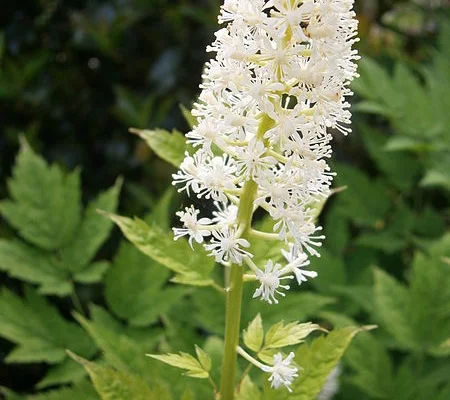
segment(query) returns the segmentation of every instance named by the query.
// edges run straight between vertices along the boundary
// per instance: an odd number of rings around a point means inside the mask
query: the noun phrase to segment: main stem
[[[244,266],[231,263],[228,287],[226,298],[226,318],[225,333],[224,356],[223,360],[220,393],[220,400],[234,400],[236,368],[237,364],[237,350],[239,343],[240,322],[242,301]],[[238,228],[242,233],[241,238],[247,238],[250,230],[253,213],[253,208],[258,186],[251,178],[244,184],[239,206],[237,218]],[[261,139],[273,122],[267,115],[262,118],[258,131],[257,137]]]

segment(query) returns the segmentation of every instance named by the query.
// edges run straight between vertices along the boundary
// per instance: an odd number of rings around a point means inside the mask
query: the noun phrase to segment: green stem
[[[244,268],[240,265],[232,264],[230,270],[229,284],[226,299],[226,320],[225,333],[224,356],[222,367],[221,386],[220,390],[221,396],[221,400],[232,400],[234,397],[237,356],[236,350],[239,344],[240,321],[241,313]],[[245,183],[240,203],[238,214],[238,220],[239,226],[243,231],[241,237],[246,237],[251,224],[251,220],[253,212],[253,202],[255,198],[257,188],[257,184],[251,180]]]
[[[226,315],[224,353],[220,391],[220,400],[233,400],[235,392],[235,384],[237,357],[237,349],[239,345],[240,321],[241,315],[242,295],[244,280],[244,267],[236,264],[231,264],[229,272],[229,281],[227,286],[226,305]],[[237,220],[239,229],[242,238],[248,238],[253,214],[253,209],[258,187],[256,183],[250,179],[244,184],[240,198]],[[264,115],[261,120],[257,135],[258,138],[262,139],[265,133],[271,126],[274,122],[268,116]]]

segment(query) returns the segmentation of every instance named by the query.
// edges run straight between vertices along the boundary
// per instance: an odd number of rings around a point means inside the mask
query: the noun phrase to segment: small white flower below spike
[[[259,288],[257,288],[252,298],[261,297],[261,300],[267,301],[270,304],[274,303],[278,305],[278,301],[275,297],[276,293],[284,297],[286,295],[277,289],[281,288],[289,291],[290,285],[281,285],[280,282],[281,279],[293,279],[293,276],[283,276],[283,271],[278,263],[274,264],[272,260],[269,260],[266,265],[264,271],[260,270],[259,269],[255,271],[256,278],[261,284]]]
[[[180,221],[183,222],[185,228],[172,228],[174,233],[174,241],[181,237],[187,235],[189,236],[189,244],[192,249],[192,241],[194,240],[198,243],[203,243],[203,238],[211,235],[210,230],[204,228],[208,225],[211,224],[211,220],[208,218],[203,218],[197,219],[197,215],[201,212],[192,206],[184,208],[186,212],[180,211],[175,214],[180,217]]]
[[[270,367],[271,366],[262,366],[262,371],[271,373],[269,380],[273,388],[278,389],[282,384],[292,393],[291,385],[295,378],[298,377],[298,368],[294,366],[290,366],[295,355],[292,351],[287,357],[283,360],[281,352],[274,355],[274,365]]]
[[[286,273],[289,272],[293,272],[300,286],[302,282],[306,282],[308,278],[314,278],[318,276],[317,272],[304,269],[304,267],[308,266],[310,263],[305,253],[296,251],[295,246],[291,245],[289,251],[281,250],[282,254],[288,262],[288,265],[282,271]]]
[[[242,264],[243,256],[253,257],[252,254],[242,249],[242,247],[248,248],[251,244],[245,239],[236,237],[236,229],[229,229],[225,227],[220,231],[212,231],[213,237],[211,243],[204,246],[206,250],[211,252],[210,256],[214,256],[217,263],[229,262],[241,265]]]

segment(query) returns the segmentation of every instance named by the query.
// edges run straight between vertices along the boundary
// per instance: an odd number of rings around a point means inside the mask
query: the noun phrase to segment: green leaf
[[[41,389],[61,384],[65,384],[75,382],[81,379],[86,376],[86,371],[78,364],[70,358],[66,358],[64,361],[56,365],[50,367],[44,378],[40,380],[36,386],[36,388]]]
[[[280,315],[283,315],[283,318],[288,321],[297,320],[304,320],[315,315],[326,306],[335,303],[336,299],[332,297],[324,296],[315,293],[301,292],[292,292],[275,307],[264,302],[260,302],[252,301],[248,308],[244,308],[243,313],[243,319],[244,323],[250,319],[246,315],[254,315],[260,311],[263,321],[267,324],[272,324],[277,323],[280,319]]]
[[[149,258],[131,244],[123,241],[111,267],[105,277],[105,294],[106,300],[111,309],[120,317],[125,319],[133,326],[145,326],[156,322],[159,316],[165,313],[186,294],[181,287],[167,286],[168,278],[170,274],[169,270]]]
[[[157,370],[145,359],[144,354],[151,349],[144,344],[136,341],[111,326],[106,327],[97,322],[88,320],[79,314],[75,314],[75,318],[91,337],[102,351],[108,364],[120,370],[143,377],[151,378],[157,380]]]
[[[170,365],[187,371],[185,374],[190,377],[203,379],[208,378],[210,366],[210,362],[205,366],[209,366],[208,370],[206,370],[204,365],[194,357],[189,354],[184,352],[180,352],[180,354],[175,354],[169,353],[165,355],[146,354],[150,357],[158,360]]]
[[[368,328],[363,328],[348,327],[333,331],[329,334],[315,339],[310,346],[306,344],[301,345],[296,352],[295,361],[302,369],[299,377],[294,382],[292,387],[293,391],[289,396],[289,399],[302,400],[315,400],[322,388],[327,378],[342,357],[345,351],[356,334]]]
[[[13,170],[13,177],[8,182],[8,187],[11,200],[6,200],[0,203],[0,212],[11,225],[18,230],[22,237],[35,245],[47,250],[55,250],[68,243],[73,237],[80,222],[81,212],[79,170],[65,176],[60,168],[56,165],[50,166],[40,157],[35,153],[27,143],[23,142]]]
[[[289,323],[285,325],[284,322],[280,322],[270,327],[265,336],[264,347],[265,349],[278,348],[298,344],[302,342],[310,333],[316,330],[323,330],[320,326],[309,322],[300,324],[301,323],[295,322]]]
[[[146,400],[155,398],[149,386],[143,379],[138,376],[132,375],[128,373],[116,370],[109,367],[104,367],[92,362],[90,362],[70,352],[70,356],[84,367],[90,376],[95,388],[103,400],[127,400],[131,399],[136,400]],[[160,400],[164,400],[161,396]]]
[[[340,285],[345,285],[347,281],[346,271],[345,266],[342,260],[342,257],[334,256],[325,249],[321,249],[321,258],[312,258],[310,266],[308,267],[310,270],[317,271],[318,275],[315,279],[311,280],[312,285],[318,289],[321,293],[331,293],[333,286]]]
[[[50,253],[42,251],[19,240],[8,240],[0,239],[0,269],[5,270],[10,276],[41,285],[40,286],[39,292],[48,292],[53,294],[66,295],[70,293],[73,289],[72,284],[69,279],[68,272],[61,268],[61,261],[54,255]]]
[[[155,225],[150,226],[138,218],[132,219],[111,214],[105,213],[108,217],[116,223],[120,228],[129,241],[133,243],[139,250],[164,266],[180,275],[187,275],[190,280],[198,280],[203,281],[209,278],[209,275],[214,265],[214,261],[207,256],[203,248],[198,248],[193,252],[186,241],[182,240],[174,241],[171,233],[168,234]]]
[[[358,130],[361,131],[363,140],[366,148],[379,169],[390,183],[400,190],[407,190],[411,188],[420,173],[420,165],[411,155],[400,152],[393,154],[384,149],[389,138],[383,135],[377,130],[372,128],[367,125],[361,125]]]
[[[98,282],[102,279],[103,276],[110,266],[110,263],[106,261],[98,261],[100,262],[95,262],[90,265],[82,271],[74,274],[74,279],[78,282],[82,283],[87,284]]]
[[[395,398],[393,395],[393,365],[389,354],[385,347],[376,337],[370,333],[357,336],[345,355],[345,360],[355,372],[355,375],[351,377],[351,382],[371,397],[384,399]]]
[[[25,400],[68,400],[66,399],[75,400],[99,400],[99,396],[92,385],[87,379],[84,379],[75,383],[71,386],[48,391],[31,396],[27,396]],[[82,367],[78,365],[78,366],[83,372],[84,370]],[[71,360],[72,364],[75,362]],[[86,372],[83,373],[86,375]]]
[[[241,383],[239,391],[236,397],[236,400],[260,400],[261,398],[261,393],[256,384],[253,383],[248,375],[246,376],[245,376]]]
[[[191,112],[187,107],[182,104],[180,104],[180,108],[183,115],[186,121],[191,129],[196,125],[197,125],[197,118],[193,116]]]
[[[412,349],[416,347],[413,329],[411,323],[412,316],[410,313],[409,295],[407,290],[404,285],[400,284],[396,280],[380,269],[376,269],[374,275],[375,284],[374,289],[375,304],[377,313],[383,323],[383,327],[394,336],[401,346],[408,349]]]
[[[339,211],[346,216],[357,224],[363,226],[374,227],[381,222],[391,205],[385,186],[380,182],[371,180],[363,173],[357,169],[343,164],[338,164],[334,167],[337,173],[336,181],[337,185],[342,186],[347,185],[348,189],[336,195],[340,206]]]
[[[186,146],[186,140],[183,134],[174,129],[171,134],[167,131],[161,129],[153,130],[142,130],[131,128],[130,132],[136,134],[146,141],[149,147],[160,157],[169,163],[178,168],[185,156]]]
[[[61,296],[69,295],[73,289],[73,281],[84,283],[93,283],[99,281],[108,267],[107,262],[98,262],[90,263],[100,246],[107,237],[113,224],[110,220],[105,219],[96,212],[96,208],[101,206],[110,211],[114,211],[116,207],[120,188],[120,181],[115,186],[99,196],[96,200],[89,204],[82,222],[77,227],[70,242],[57,249],[49,251],[35,247],[18,240],[8,240],[0,239],[0,269],[4,270],[11,276],[39,285],[39,292],[43,294],[51,294]],[[62,211],[55,208],[54,213],[62,212],[61,218],[69,217],[66,211]],[[39,224],[39,220],[37,219],[29,222],[33,225]],[[19,178],[22,186],[24,178]],[[72,208],[70,201],[67,206]],[[51,216],[57,221],[56,216]],[[60,235],[57,231],[54,235]],[[51,167],[56,171],[56,167]],[[31,215],[34,211],[30,210]]]
[[[195,349],[197,357],[204,370],[208,372],[208,374],[211,369],[211,358],[203,349],[196,345],[195,344]]]
[[[411,308],[413,316],[414,332],[416,338],[419,346],[427,352],[436,356],[444,356],[450,354],[450,348],[440,346],[450,335],[450,266],[447,260],[450,259],[450,234],[446,234],[438,241],[429,247],[430,256],[427,256],[418,252],[414,256],[412,267],[412,276],[410,288]]]
[[[249,324],[247,329],[243,331],[243,340],[246,347],[255,352],[259,352],[261,348],[263,342],[264,332],[263,328],[262,321],[260,314],[257,315]]]
[[[63,319],[53,307],[48,304],[46,300],[31,289],[26,289],[24,300],[6,289],[0,293],[0,335],[18,345],[7,357],[7,362],[19,362],[23,363],[36,362],[46,362],[52,364],[61,362],[66,358],[65,349],[71,349],[90,358],[94,354],[95,348],[92,342],[80,327]]]
[[[92,276],[92,272],[88,271],[93,268],[92,264],[89,264],[98,251],[100,247],[108,237],[113,225],[111,221],[98,213],[99,209],[109,212],[115,212],[118,204],[119,196],[122,185],[122,179],[118,179],[113,187],[99,194],[96,199],[89,203],[85,211],[83,220],[74,238],[68,245],[61,249],[61,255],[65,260],[71,271],[75,272],[81,276],[85,273]]]

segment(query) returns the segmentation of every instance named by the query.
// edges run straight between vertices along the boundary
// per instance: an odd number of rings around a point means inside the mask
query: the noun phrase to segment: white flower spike
[[[174,229],[175,237],[188,236],[190,245],[201,242],[218,263],[241,265],[244,260],[260,285],[254,295],[270,303],[277,303],[276,295],[283,296],[290,286],[279,283],[284,279],[296,279],[299,285],[318,274],[307,269],[309,256],[320,256],[319,250],[324,237],[316,223],[314,204],[328,196],[334,174],[327,163],[331,153],[332,134],[350,133],[351,115],[347,98],[352,95],[349,85],[356,76],[357,51],[352,48],[356,41],[357,22],[353,9],[353,0],[224,0],[218,20],[224,26],[216,32],[214,42],[206,49],[216,56],[206,63],[200,95],[191,113],[197,118],[197,125],[186,135],[193,147],[192,155],[187,153],[179,171],[173,175],[173,183],[189,195],[214,200],[217,209],[210,218],[200,218],[198,210],[190,209],[178,214],[185,227]],[[288,251],[283,253],[288,263],[281,265],[272,260],[265,265],[254,268],[246,261],[252,258],[252,240],[258,235],[272,241],[279,240],[287,245]],[[249,184],[255,189],[250,212],[260,207],[273,219],[274,232],[254,232],[249,225],[251,214],[242,224],[241,202]]]

